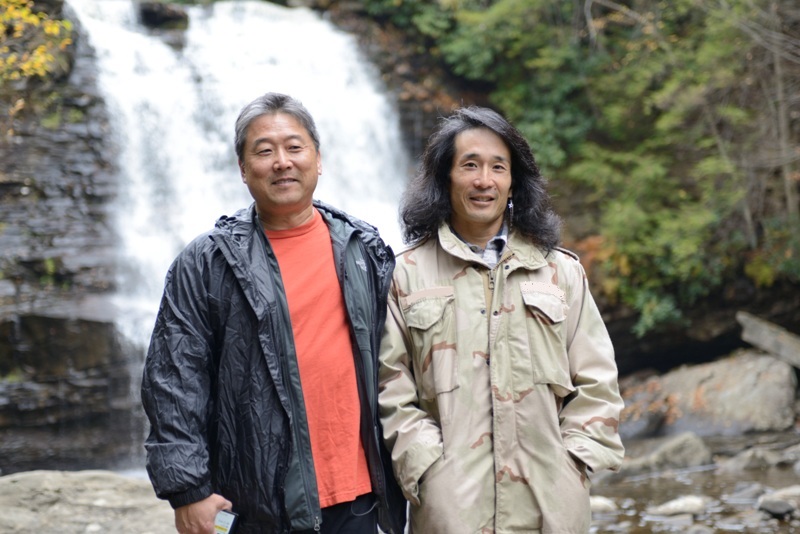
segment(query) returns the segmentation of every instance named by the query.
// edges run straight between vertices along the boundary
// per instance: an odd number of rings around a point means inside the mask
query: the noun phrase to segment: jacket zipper
[[[307,473],[307,462],[299,449],[299,445],[301,442],[301,435],[297,421],[298,416],[296,403],[293,390],[290,391],[289,398],[290,406],[295,422],[291,425],[293,430],[294,442],[298,449],[297,453],[298,457],[299,469],[305,495],[311,500],[313,500],[312,492],[309,485]],[[318,515],[314,514],[314,531],[319,531],[321,522],[321,509]],[[284,361],[284,372],[289,376],[288,364]]]
[[[307,499],[314,501],[314,496],[311,492],[307,474],[307,466],[308,462],[300,451],[301,437],[298,420],[298,406],[295,396],[297,392],[291,386],[291,372],[289,368],[289,364],[286,358],[279,358],[284,375],[285,382],[287,385],[287,395],[292,416],[292,421],[290,424],[292,431],[293,439],[297,452],[300,475],[304,493]],[[317,505],[311,511],[314,518],[314,530],[319,532],[321,521],[321,513],[317,494],[316,499]],[[288,309],[278,305],[278,317],[280,324],[284,323],[283,319],[288,315]],[[277,262],[267,240],[266,246],[268,257],[268,263],[277,265]],[[275,286],[275,281],[273,277],[270,277],[270,282]],[[291,466],[292,453],[290,451],[289,460]],[[287,476],[290,469],[287,467]],[[288,328],[291,325],[283,325]],[[285,478],[283,485],[285,489]],[[266,238],[262,232],[262,237]],[[277,290],[273,289],[277,295]],[[274,339],[279,339],[276,335]],[[285,297],[285,293],[281,293]]]
[[[364,356],[357,344],[354,348],[354,353],[358,387],[362,391],[366,406],[361,406],[361,427],[365,426],[367,442],[363,444],[369,471],[376,485],[372,492],[380,502],[386,498],[386,482],[383,476],[383,464],[380,453],[380,434],[377,423],[372,416],[370,397],[367,384],[371,377],[367,377],[364,365]],[[347,278],[346,257],[347,244],[344,244],[341,264],[345,286]],[[355,239],[363,260],[368,261],[369,255],[364,244],[361,240]],[[348,311],[348,321],[350,325],[351,337],[356,340],[354,325]],[[368,272],[368,278],[371,286],[376,280]],[[370,287],[370,292],[382,290],[377,287]],[[379,514],[383,513],[383,505],[382,502],[379,506]],[[374,311],[380,316],[380,306]],[[370,331],[371,341],[374,333]],[[346,287],[342,287],[343,293]],[[350,239],[354,239],[351,234]]]

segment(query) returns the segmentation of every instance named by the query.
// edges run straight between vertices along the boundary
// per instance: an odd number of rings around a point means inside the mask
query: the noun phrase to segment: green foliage
[[[763,228],[764,232],[763,247],[752,253],[745,264],[745,273],[760,287],[768,287],[774,284],[776,280],[783,278],[796,282],[800,282],[800,220],[786,220],[779,218],[765,220]]]
[[[595,215],[605,276],[600,285],[608,299],[629,305],[640,313],[635,331],[640,334],[683,319],[684,311],[721,288],[724,279],[744,272],[762,287],[781,279],[800,280],[800,230],[789,209],[781,176],[797,176],[796,163],[777,157],[779,145],[787,147],[786,153],[797,153],[800,100],[788,98],[789,139],[780,136],[777,87],[784,86],[790,96],[800,84],[800,68],[792,28],[800,27],[800,15],[790,0],[693,0],[617,2],[564,2],[557,0],[365,0],[367,11],[405,29],[430,54],[440,58],[455,75],[489,85],[491,104],[509,118],[529,140],[545,173],[587,192],[586,210]],[[783,56],[783,75],[777,72],[775,61]]]
[[[67,114],[66,119],[68,123],[72,124],[76,124],[81,123],[85,121],[86,114],[83,110],[75,108],[70,108]]]
[[[42,127],[50,130],[54,130],[58,128],[61,124],[61,120],[60,113],[56,111],[48,114],[41,119],[41,123]]]
[[[646,289],[637,291],[632,294],[634,307],[641,313],[639,319],[633,328],[633,333],[639,336],[641,336],[661,325],[666,324],[682,324],[682,315],[674,297],[670,294],[665,295],[661,292]]]
[[[572,151],[585,139],[593,124],[593,115],[586,110],[590,107],[585,94],[586,74],[597,62],[575,37],[570,22],[572,16],[570,4],[541,0],[498,0],[485,9],[459,10],[456,15],[457,26],[438,43],[444,58],[454,72],[466,78],[492,83],[495,88],[491,95],[492,103],[510,119],[530,141],[542,168],[548,171],[562,167]]]
[[[587,143],[579,156],[579,162],[571,165],[566,173],[572,179],[588,186],[596,193],[588,199],[601,205],[600,225],[612,251],[604,265],[606,276],[618,281],[610,286],[615,296],[641,313],[635,332],[642,334],[657,325],[680,320],[682,308],[709,294],[721,282],[724,266],[709,246],[719,226],[724,206],[711,207],[717,201],[709,192],[697,187],[689,188],[685,176],[674,174],[671,158],[648,151],[643,143],[639,152],[623,153]]]
[[[28,378],[24,372],[19,368],[15,367],[6,374],[0,377],[0,382],[7,384],[16,384],[21,383],[27,380]]]
[[[452,8],[458,6],[459,2],[450,2],[423,0],[366,0],[362,3],[367,13],[375,18],[388,20],[393,24],[408,31],[413,36],[421,36],[437,39],[450,29]]]
[[[56,260],[52,258],[46,258],[42,260],[40,268],[42,273],[39,279],[40,285],[45,286],[52,286],[55,282],[55,276],[58,270]]]
[[[646,22],[618,30],[627,42],[610,42],[607,50],[616,57],[597,71],[586,87],[598,112],[601,146],[585,143],[576,162],[564,169],[569,177],[592,185],[600,208],[602,233],[616,247],[606,267],[607,276],[620,279],[612,286],[622,300],[641,313],[635,332],[642,334],[663,324],[681,321],[682,310],[719,288],[725,274],[733,272],[747,248],[736,232],[726,235],[722,229],[736,218],[736,209],[746,202],[746,185],[733,158],[753,140],[748,131],[754,112],[733,99],[738,81],[745,78],[742,51],[746,42],[730,19],[709,16],[708,12],[686,2],[641,14]]]
[[[52,92],[40,95],[33,106],[41,117],[41,126],[47,129],[53,130],[57,129],[66,123],[72,124],[82,122],[85,118],[85,113],[79,109],[70,107],[65,110],[60,100],[57,92]]]

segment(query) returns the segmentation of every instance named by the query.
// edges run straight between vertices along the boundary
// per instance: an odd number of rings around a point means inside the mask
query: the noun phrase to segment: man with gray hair
[[[213,534],[216,514],[226,509],[237,514],[236,534],[303,532],[358,534],[382,531],[402,534],[405,522],[405,502],[392,477],[389,458],[382,444],[377,402],[378,350],[386,313],[386,298],[395,258],[374,227],[312,198],[322,167],[319,136],[312,117],[300,102],[286,95],[268,92],[243,108],[235,124],[235,146],[241,178],[255,201],[250,207],[219,219],[214,229],[194,239],[177,257],[170,268],[144,368],[141,398],[152,428],[146,441],[148,473],[158,497],[168,500],[175,510],[175,524],[179,534]]]

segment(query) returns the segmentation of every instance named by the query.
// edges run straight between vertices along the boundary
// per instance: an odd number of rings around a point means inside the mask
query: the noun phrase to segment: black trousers
[[[370,493],[358,497],[353,501],[338,504],[322,509],[322,517],[321,534],[374,534],[378,532],[377,517],[377,500],[374,494]],[[312,530],[298,532],[298,534],[319,534]]]

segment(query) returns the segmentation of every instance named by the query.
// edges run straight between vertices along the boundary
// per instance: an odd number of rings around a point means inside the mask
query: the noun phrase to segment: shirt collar
[[[451,225],[450,229],[452,233],[468,246],[471,251],[480,257],[492,267],[496,265],[508,240],[508,228],[507,223],[505,220],[496,235],[488,241],[485,248],[482,248],[477,245],[470,243],[460,236]]]

